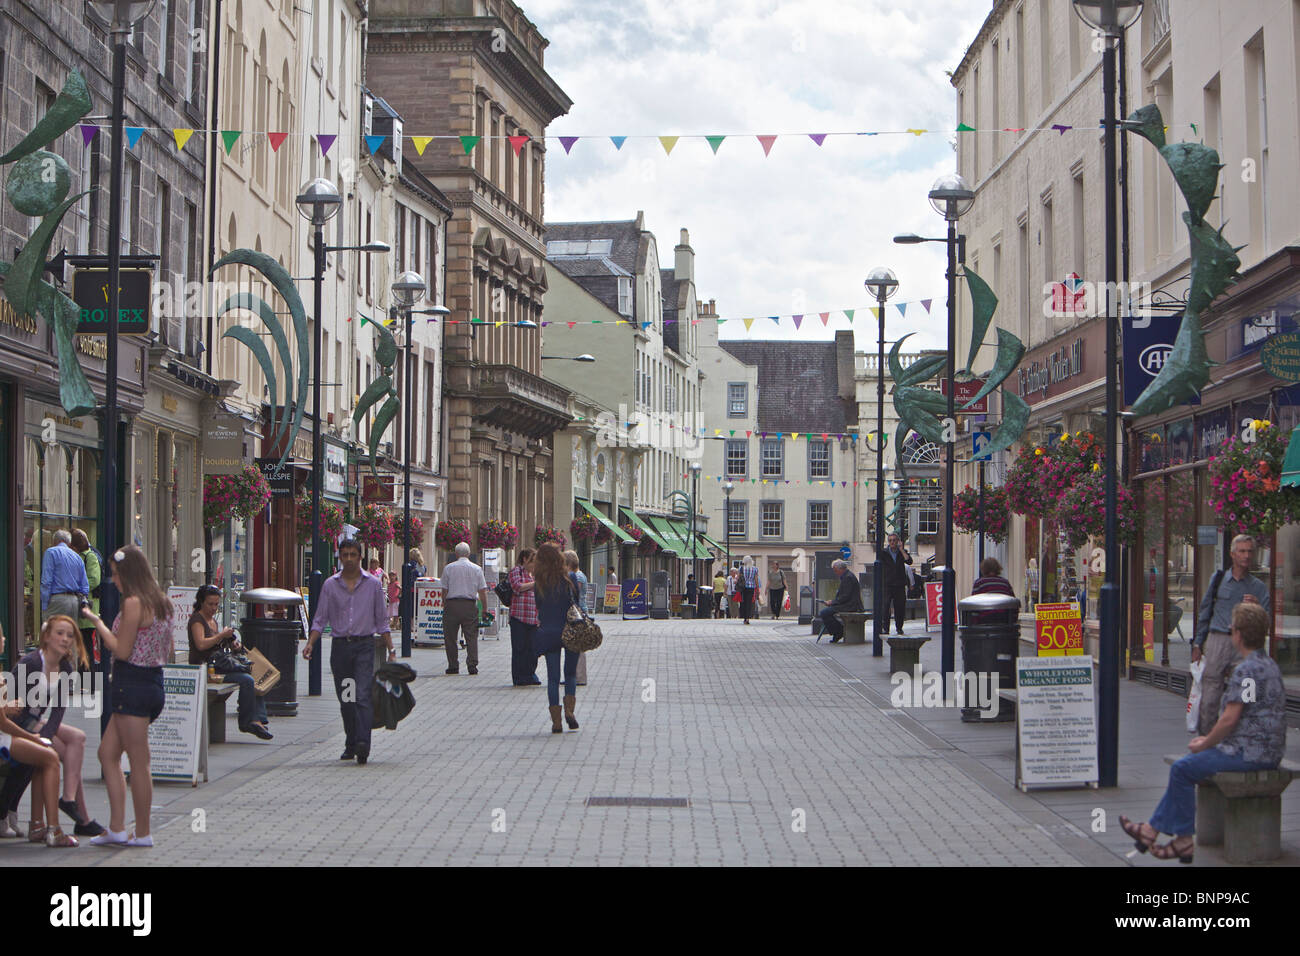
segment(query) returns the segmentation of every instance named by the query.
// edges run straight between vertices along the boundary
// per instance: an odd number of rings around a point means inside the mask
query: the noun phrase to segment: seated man
[[[1168,786],[1149,823],[1136,824],[1122,815],[1119,819],[1123,830],[1134,839],[1137,850],[1163,860],[1177,858],[1184,863],[1192,862],[1194,846],[1196,783],[1217,773],[1276,769],[1285,751],[1286,723],[1286,696],[1280,669],[1264,649],[1271,616],[1261,605],[1242,602],[1232,612],[1230,637],[1233,646],[1242,659],[1226,682],[1218,720],[1207,735],[1194,737],[1187,746],[1191,753],[1172,764]],[[1170,833],[1174,838],[1164,845],[1155,844],[1160,832]]]
[[[836,616],[839,612],[863,612],[860,586],[856,576],[850,572],[848,562],[838,559],[832,563],[832,571],[841,579],[835,598],[829,602],[821,602],[826,605],[820,614],[823,625],[823,633],[831,634],[831,643],[835,643],[842,639],[844,632],[844,625]]]

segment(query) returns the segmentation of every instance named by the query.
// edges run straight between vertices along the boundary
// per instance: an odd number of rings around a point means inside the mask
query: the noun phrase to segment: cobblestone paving
[[[604,619],[605,645],[589,656],[590,686],[578,689],[579,732],[551,735],[544,689],[509,686],[509,641],[481,644],[481,674],[421,678],[413,685],[418,707],[394,732],[376,731],[370,764],[341,763],[341,723],[324,742],[303,741],[169,802],[154,818],[154,850],[81,849],[60,854],[25,844],[0,847],[7,863],[56,865],[610,864],[874,864],[1078,864],[1065,846],[962,771],[944,750],[920,739],[807,651],[807,630],[790,624],[689,621],[620,622]],[[686,808],[586,807],[591,796],[687,797]],[[203,810],[207,829],[195,833],[194,810]],[[427,674],[443,654],[422,657]]]

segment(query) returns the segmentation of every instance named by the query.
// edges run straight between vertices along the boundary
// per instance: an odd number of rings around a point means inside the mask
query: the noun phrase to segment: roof
[[[558,240],[612,239],[612,249],[608,257],[629,275],[637,274],[637,258],[642,228],[637,220],[617,221],[563,223],[549,223],[545,225],[547,241]],[[556,257],[557,266],[567,257]]]
[[[441,190],[435,185],[403,154],[402,167],[399,173],[399,180],[403,186],[411,190],[431,204],[445,212],[448,217],[453,216],[453,209],[449,200]]]
[[[675,277],[675,269],[660,269],[662,298],[663,302],[662,311],[664,321],[663,332],[664,346],[680,353],[678,317],[679,291],[680,282]]]
[[[839,434],[856,430],[856,414],[850,416],[845,402],[839,398],[837,347],[835,342],[772,341],[719,342],[722,348],[745,364],[757,367],[758,397],[756,423],[759,431],[780,432],[820,432]]]

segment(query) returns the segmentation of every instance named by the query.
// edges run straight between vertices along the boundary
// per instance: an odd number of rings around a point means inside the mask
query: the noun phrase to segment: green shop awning
[[[665,518],[657,516],[649,516],[649,520],[659,532],[661,537],[670,544],[670,549],[676,553],[679,558],[690,559],[690,553],[686,542],[672,522]]]
[[[675,552],[676,548],[667,542],[659,532],[643,520],[633,511],[623,507],[620,513],[634,526],[650,537],[652,541],[665,551]]]
[[[618,525],[607,517],[590,502],[584,499],[576,498],[578,504],[597,519],[600,523],[613,532],[617,540],[624,542],[635,542],[634,538],[621,529]]]
[[[706,550],[711,549],[721,555],[725,554],[726,548],[703,533],[698,536],[705,546]]]
[[[683,549],[680,553],[685,557],[688,553],[687,544],[693,546],[694,559],[711,559],[710,555],[702,540],[701,534],[697,532],[692,536],[688,522],[678,519],[671,518],[665,519],[669,526],[683,543]]]
[[[1281,484],[1283,487],[1294,486],[1300,486],[1300,439],[1300,425],[1292,431],[1283,464]]]

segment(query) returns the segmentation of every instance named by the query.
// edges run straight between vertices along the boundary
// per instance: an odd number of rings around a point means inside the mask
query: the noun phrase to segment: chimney
[[[689,236],[687,228],[681,228],[680,233],[680,242],[675,248],[675,255],[674,278],[680,281],[694,281],[694,254],[689,242]]]
[[[855,397],[855,372],[854,339],[852,330],[837,330],[835,336],[835,351],[838,392],[839,398],[852,401]]]

